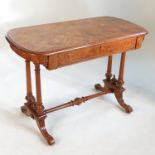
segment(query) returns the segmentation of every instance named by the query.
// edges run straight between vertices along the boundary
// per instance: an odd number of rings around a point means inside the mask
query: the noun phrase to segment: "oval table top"
[[[135,37],[137,36],[144,35],[148,33],[144,28],[128,21],[114,17],[104,16],[106,17],[97,17],[78,20],[69,21],[47,24],[39,25],[13,29],[8,32],[6,38],[11,45],[25,52],[29,52],[33,54],[50,55],[56,53],[67,51],[99,44],[103,44],[108,42]]]

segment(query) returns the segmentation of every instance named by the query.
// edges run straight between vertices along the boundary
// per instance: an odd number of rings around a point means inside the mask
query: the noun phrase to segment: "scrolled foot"
[[[48,140],[47,138],[47,142],[49,145],[53,145],[55,142],[55,140],[53,139],[54,138],[49,135]]]
[[[103,91],[105,90],[104,87],[101,86],[101,84],[95,84],[95,86],[94,86],[96,90]]]
[[[103,87],[99,84],[95,84],[94,88],[95,86],[95,89],[99,90],[99,89]]]
[[[129,105],[125,104],[124,108],[127,113],[131,113],[133,110],[133,108]]]
[[[125,110],[126,113],[130,113],[134,110],[133,109],[130,105],[126,104],[124,100],[123,101],[123,96],[122,92],[116,91],[118,92],[114,92],[116,98],[121,107]]]
[[[55,143],[55,141],[53,137],[47,132],[45,125],[45,118],[47,117],[43,117],[36,119],[38,127],[39,127],[39,129],[43,136],[46,140],[49,145],[51,145]]]

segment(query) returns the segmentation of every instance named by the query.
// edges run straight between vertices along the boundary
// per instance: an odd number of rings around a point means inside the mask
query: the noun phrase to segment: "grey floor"
[[[56,144],[52,146],[48,146],[40,134],[38,129],[34,121],[24,116],[20,111],[20,107],[25,101],[25,68],[23,59],[14,54],[8,47],[1,49],[0,64],[0,137],[0,154],[3,155],[11,155],[9,154],[21,155],[35,154],[40,155],[44,154],[65,155],[114,155],[155,155],[155,108],[155,63],[152,52],[149,53],[148,48],[144,46],[142,49],[135,52],[128,53],[127,58],[125,74],[125,88],[127,89],[124,94],[124,98],[127,103],[133,106],[134,110],[133,114],[127,114],[122,111],[116,101],[113,95],[102,96],[87,102],[87,103],[49,114],[46,120],[47,128],[49,132],[56,139]],[[95,92],[93,85],[96,83],[101,83],[106,69],[106,58],[102,58],[70,66],[49,72],[42,67],[43,100],[46,108],[60,104],[75,98]],[[118,73],[119,56],[116,56],[114,60],[114,65],[113,69],[114,73]]]

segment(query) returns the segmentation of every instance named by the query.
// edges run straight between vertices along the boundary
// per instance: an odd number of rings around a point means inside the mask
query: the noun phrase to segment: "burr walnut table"
[[[140,48],[147,32],[144,28],[132,23],[118,18],[110,17],[98,17],[92,18],[85,19],[66,22],[62,22],[51,24],[47,24],[35,26],[14,29],[8,32],[6,38],[10,45],[13,51],[20,56],[25,59],[26,63],[26,82],[27,88],[26,103],[21,108],[22,112],[28,116],[36,120],[38,126],[42,134],[49,144],[53,144],[54,140],[52,136],[47,132],[45,125],[45,119],[48,113],[68,107],[76,105],[80,105],[81,103],[93,98],[103,95],[111,93],[115,95],[116,99],[122,108],[128,113],[132,112],[132,107],[126,104],[123,99],[123,93],[125,89],[123,87],[124,82],[123,80],[124,68],[126,52],[132,50]],[[40,65],[44,65],[47,70],[52,70],[68,65],[84,61],[101,57],[105,57],[103,56],[108,56],[107,73],[106,71],[104,82],[104,87],[97,83],[95,86],[97,92],[91,95],[75,99],[69,102],[49,109],[45,109],[43,105],[41,91],[41,86]],[[112,56],[121,52],[120,68],[118,78],[112,75]],[[36,97],[32,94],[31,78],[30,62],[33,62],[35,67],[36,87]]]

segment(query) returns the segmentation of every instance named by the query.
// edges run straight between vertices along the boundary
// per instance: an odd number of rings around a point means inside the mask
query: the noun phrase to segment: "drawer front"
[[[136,48],[136,44],[137,38],[131,38],[129,39],[123,40],[119,40],[114,42],[98,45],[96,45],[91,47],[80,49],[78,49],[71,51],[60,53],[58,53],[54,55],[49,56],[49,61],[48,68],[46,69],[52,70],[50,69],[55,69],[59,67],[61,67],[72,64],[80,62],[85,61],[92,59],[99,58],[99,57],[111,55],[119,53],[126,51],[131,50]]]

